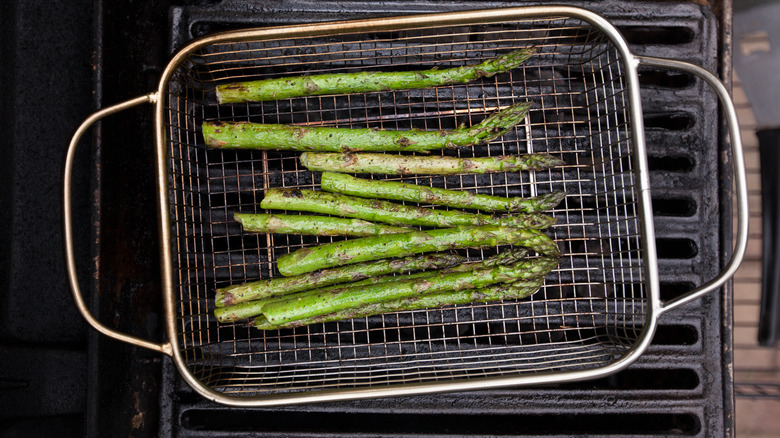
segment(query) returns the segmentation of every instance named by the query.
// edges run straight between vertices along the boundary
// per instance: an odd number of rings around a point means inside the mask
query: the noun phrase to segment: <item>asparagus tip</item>
[[[485,61],[483,64],[489,72],[485,75],[488,77],[492,76],[498,73],[508,71],[518,67],[531,57],[538,50],[534,47],[527,48],[516,50],[500,55],[492,59]]]
[[[541,217],[545,219],[540,220],[539,226],[543,228],[547,228],[557,223],[557,218],[552,216],[548,216],[546,215]]]
[[[544,282],[544,275],[538,278],[533,280],[521,281],[513,283],[512,285],[520,288],[523,292],[512,298],[517,300],[527,298],[533,295],[540,290]]]
[[[513,51],[497,57],[501,59],[511,68],[516,68],[527,60],[538,51],[536,47],[528,47]]]
[[[474,136],[479,136],[480,133],[485,132],[489,133],[486,137],[481,139],[482,142],[488,142],[504,134],[517,125],[525,118],[528,111],[533,106],[533,102],[519,102],[508,107],[491,115],[470,129]]]
[[[566,163],[560,158],[548,154],[542,153],[538,154],[529,154],[526,158],[525,166],[527,170],[532,170],[539,171],[561,166]]]
[[[549,210],[558,206],[566,197],[566,192],[552,192],[542,195],[536,197],[542,210]]]
[[[553,192],[545,196],[547,205],[549,205],[549,208],[553,208],[557,206],[561,202],[565,199],[567,193],[563,192]]]

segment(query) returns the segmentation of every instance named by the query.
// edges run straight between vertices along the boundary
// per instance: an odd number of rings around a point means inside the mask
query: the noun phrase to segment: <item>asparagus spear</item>
[[[247,301],[293,293],[342,283],[353,282],[375,276],[419,270],[437,269],[457,266],[465,260],[462,256],[452,253],[436,253],[424,255],[407,257],[395,259],[386,259],[328,269],[297,276],[261,280],[217,289],[215,303],[218,308]]]
[[[236,304],[215,308],[214,313],[217,320],[221,323],[229,323],[254,317],[262,314],[262,308],[272,302],[301,298],[306,296],[311,290],[300,292],[252,300],[240,302]],[[388,282],[431,277],[442,271],[424,271],[410,274],[400,277],[390,275],[381,277],[375,277],[369,278],[352,283],[340,284],[316,290],[316,293],[322,294],[337,289],[352,288],[384,283]]]
[[[406,183],[357,178],[346,174],[330,172],[322,172],[321,185],[322,190],[367,198],[377,198],[447,206],[452,207],[473,209],[491,212],[522,212],[531,213],[551,209],[560,203],[566,195],[561,192],[555,192],[534,197],[524,198],[520,197],[508,198],[473,193],[468,191],[450,190],[438,188],[420,186]]]
[[[437,227],[500,225],[521,228],[544,229],[556,222],[552,217],[539,214],[532,214],[498,217],[455,210],[449,211],[410,206],[379,200],[373,200],[319,191],[292,189],[268,189],[260,205],[263,209],[295,210],[342,216],[395,225],[411,225]]]
[[[511,265],[500,265],[489,268],[443,274],[429,277],[395,281],[357,287],[336,288],[328,291],[315,290],[285,299],[271,301],[262,306],[262,313],[269,323],[275,325],[370,304],[448,291],[455,291],[485,287],[495,284],[536,278],[549,272],[558,262],[558,257],[544,257],[522,261]]]
[[[404,233],[411,230],[407,228],[376,224],[358,219],[349,219],[320,216],[309,216],[278,214],[256,214],[234,213],[234,219],[242,225],[243,230],[247,232],[266,233],[327,236],[346,236],[361,237],[386,234]]]
[[[445,267],[435,270],[429,270],[405,275],[401,277],[391,275],[369,278],[345,285],[337,285],[332,287],[352,287],[376,284],[392,281],[398,281],[419,278],[425,278],[440,275],[445,273],[464,272],[480,268],[485,268],[503,265],[513,264],[521,261],[529,252],[526,248],[514,248],[480,261],[463,263],[453,267]],[[282,299],[288,296],[286,294]]]
[[[398,299],[386,302],[375,303],[293,321],[277,325],[273,325],[262,315],[252,321],[254,327],[261,330],[273,330],[298,327],[316,323],[344,320],[391,312],[443,307],[452,305],[526,298],[537,292],[545,279],[541,276],[535,279],[507,284],[495,285],[483,288],[455,291],[450,291]]]
[[[338,152],[369,151],[399,151],[422,152],[431,150],[486,143],[504,134],[522,121],[531,105],[523,101],[491,115],[479,123],[471,127],[460,127],[449,131],[445,130],[433,131],[414,129],[398,131],[367,128],[343,128],[312,126],[295,126],[276,124],[262,124],[246,122],[203,122],[202,130],[206,144],[214,148]]]
[[[475,248],[502,245],[515,245],[530,248],[541,254],[552,255],[560,254],[557,245],[547,236],[536,230],[488,225],[474,228],[451,228],[426,231],[416,231],[400,234],[367,237],[330,243],[314,247],[304,248],[277,258],[277,267],[282,275],[289,276],[340,265],[356,263],[390,257],[397,257],[420,253],[471,247]]]
[[[470,65],[447,69],[431,69],[419,71],[397,72],[362,72],[312,75],[304,77],[286,77],[220,85],[215,87],[218,103],[233,103],[251,101],[264,101],[314,95],[360,93],[393,90],[414,89],[469,82],[482,77],[491,77],[496,74],[514,69],[523,63],[536,51],[532,48],[513,51],[475,65]]]
[[[341,284],[319,289],[317,293],[322,293],[339,288],[352,288],[395,281],[402,281],[436,276],[444,273],[465,272],[480,268],[487,268],[505,264],[513,264],[521,261],[528,251],[520,248],[504,252],[479,262],[464,263],[454,267],[437,270],[420,272],[399,277],[390,275],[381,277],[374,277],[347,284]],[[262,307],[273,301],[296,299],[305,295],[307,291],[296,293],[287,290],[283,291],[275,290],[280,296],[262,296],[245,294],[238,297],[232,296],[231,305],[224,306],[224,298],[220,306],[218,296],[217,305],[214,314],[218,321],[224,323],[232,322],[253,317],[262,314]]]
[[[562,160],[547,154],[531,154],[516,156],[501,156],[470,158],[458,158],[446,156],[413,156],[370,153],[321,153],[303,152],[300,157],[300,161],[303,166],[312,171],[326,171],[346,173],[361,173],[398,174],[402,175],[411,174],[450,175],[468,173],[476,174],[531,170],[542,170],[563,164]]]

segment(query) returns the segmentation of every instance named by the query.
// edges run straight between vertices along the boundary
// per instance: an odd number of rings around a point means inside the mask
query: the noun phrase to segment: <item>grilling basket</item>
[[[193,42],[176,54],[165,70],[157,91],[93,113],[79,128],[70,142],[64,179],[64,218],[68,273],[76,304],[87,321],[104,335],[170,355],[184,379],[206,399],[233,406],[257,406],[393,396],[563,382],[597,378],[626,368],[648,347],[660,315],[717,289],[732,276],[744,255],[747,238],[747,199],[743,157],[735,112],[725,87],[708,71],[685,62],[633,55],[618,31],[602,17],[579,8],[538,6],[266,28],[217,34]],[[331,241],[335,238],[243,233],[232,217],[233,211],[257,212],[265,190],[276,187],[318,189],[320,174],[302,167],[295,152],[214,149],[206,147],[201,130],[203,121],[242,121],[356,128],[449,129],[478,122],[488,114],[523,100],[534,104],[522,123],[490,144],[432,153],[466,157],[546,152],[561,158],[566,164],[542,171],[446,176],[373,176],[420,185],[506,196],[532,196],[561,190],[567,197],[549,213],[558,220],[548,231],[563,255],[538,292],[526,299],[397,312],[281,330],[258,330],[243,323],[219,324],[213,316],[215,288],[278,276],[274,260],[297,249]],[[158,205],[166,342],[158,344],[116,332],[97,321],[87,308],[77,283],[72,237],[70,186],[73,156],[83,133],[100,118],[140,104],[153,104],[155,111]],[[715,279],[670,301],[661,301],[637,67],[674,69],[700,77],[715,90],[727,119],[731,140],[738,213],[737,237],[732,257]],[[454,67],[479,62],[513,50],[531,47],[537,52],[517,69],[467,83],[422,89],[313,96],[249,103],[217,104],[215,85],[267,78],[362,71],[391,71]],[[481,260],[497,250],[458,250],[471,260]]]

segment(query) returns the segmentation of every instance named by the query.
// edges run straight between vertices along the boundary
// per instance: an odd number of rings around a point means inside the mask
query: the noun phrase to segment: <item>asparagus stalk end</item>
[[[205,122],[205,120],[202,124],[202,133],[207,146],[213,148],[221,148],[229,144],[227,141],[221,140],[217,137],[222,131],[222,123],[218,122]]]

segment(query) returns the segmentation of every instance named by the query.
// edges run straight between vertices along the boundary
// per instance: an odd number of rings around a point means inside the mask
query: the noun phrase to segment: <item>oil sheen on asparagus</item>
[[[524,229],[490,225],[476,227],[466,227],[439,229],[427,231],[415,231],[407,233],[366,237],[330,243],[312,247],[307,247],[277,258],[277,268],[282,275],[290,276],[346,264],[358,263],[390,257],[401,257],[421,253],[463,248],[483,248],[501,245],[514,245],[529,248],[541,254],[550,255],[559,255],[559,250],[554,241],[538,230]]]
[[[556,220],[550,216],[538,214],[521,214],[499,217],[454,210],[438,210],[394,203],[388,201],[374,200],[320,191],[295,189],[281,189],[275,188],[267,190],[260,206],[265,209],[304,211],[360,219],[367,221],[379,222],[400,226],[409,225],[439,227],[445,227],[491,225],[500,225],[520,228],[543,229],[552,225]],[[373,233],[375,234],[390,234],[400,232],[391,230],[386,231]],[[331,218],[322,216],[315,216],[323,219],[322,223]]]
[[[262,315],[252,321],[254,327],[261,330],[273,330],[299,327],[311,324],[344,320],[391,312],[443,307],[449,305],[466,304],[478,302],[486,302],[525,298],[533,294],[543,285],[544,277],[539,277],[532,279],[510,283],[499,284],[481,288],[449,291],[397,299],[389,301],[367,304],[311,317],[298,319],[284,323],[272,324],[267,318]]]
[[[423,152],[438,149],[459,147],[487,143],[509,131],[522,121],[531,105],[527,102],[521,102],[508,107],[489,116],[479,123],[470,127],[463,126],[452,130],[388,130],[369,128],[346,128],[311,126],[298,126],[275,124],[264,124],[245,122],[204,122],[201,127],[206,145],[212,148],[338,152],[372,151],[376,152],[391,151]]]
[[[363,263],[341,266],[291,277],[282,277],[263,280],[217,289],[215,303],[217,307],[221,307],[248,301],[287,294],[344,283],[354,282],[375,276],[380,276],[395,273],[402,273],[420,270],[438,269],[454,267],[465,261],[465,257],[452,253],[435,253],[430,254],[391,259],[384,259]]]
[[[362,174],[367,174],[371,173],[400,175],[417,174],[438,175],[477,174],[518,171],[542,170],[561,165],[563,161],[549,154],[536,154],[467,158],[460,158],[445,156],[419,156],[373,153],[350,153],[344,154],[303,152],[300,157],[301,165],[312,171],[323,171]]]
[[[542,275],[554,267],[558,262],[557,257],[543,257],[534,259],[527,259],[512,265],[500,265],[495,267],[461,272],[446,273],[429,277],[408,279],[363,286],[338,288],[327,291],[311,291],[286,299],[272,301],[262,307],[263,316],[273,325],[324,314],[362,305],[448,291],[455,291],[485,287],[494,284],[524,280]]]
[[[414,268],[433,269],[398,277],[390,275],[367,278],[345,284],[337,284],[333,286],[324,281],[309,281],[313,274],[261,281],[219,289],[217,295],[217,308],[214,313],[220,323],[232,322],[260,315],[264,306],[273,301],[296,299],[305,295],[309,290],[317,288],[319,294],[339,288],[347,287],[352,288],[394,281],[424,278],[440,275],[444,273],[463,272],[519,262],[524,258],[528,251],[518,247],[478,262],[464,263],[451,267],[442,262],[454,261],[455,254],[443,253],[431,259],[431,263],[410,262],[404,265],[405,269],[394,272],[402,272],[414,270]],[[382,272],[370,265],[382,263],[378,261],[353,266],[365,266],[364,272]],[[300,279],[300,281],[288,282],[284,280]],[[433,254],[426,257],[433,257],[438,254]],[[286,285],[291,287],[283,289]]]
[[[377,224],[363,220],[338,218],[323,216],[279,214],[264,214],[234,213],[234,219],[241,224],[244,231],[248,232],[276,234],[363,237],[376,235],[402,233],[412,231],[407,228]]]
[[[321,188],[325,191],[373,199],[385,199],[447,206],[457,208],[472,209],[490,212],[520,212],[531,213],[545,211],[553,208],[561,202],[566,194],[562,192],[555,192],[534,197],[503,197],[479,194],[464,190],[450,190],[399,182],[364,179],[341,173],[329,172],[323,172],[321,178]]]
[[[444,85],[466,83],[484,77],[491,77],[497,74],[511,70],[521,65],[536,51],[532,47],[510,52],[477,64],[445,69],[432,69],[415,71],[334,73],[305,76],[277,78],[220,85],[215,87],[218,103],[237,103],[251,101],[265,101],[315,95],[360,93],[395,90],[427,88]]]

